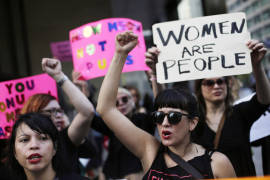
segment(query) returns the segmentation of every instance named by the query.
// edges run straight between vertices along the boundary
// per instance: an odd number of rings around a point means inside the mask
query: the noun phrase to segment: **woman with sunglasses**
[[[107,180],[108,179],[125,179],[134,180],[141,179],[143,174],[142,173],[142,166],[140,160],[128,149],[121,143],[116,135],[104,122],[99,116],[95,116],[91,127],[104,135],[109,136],[108,156],[105,161],[103,168],[103,172]],[[131,93],[126,89],[118,86],[117,91],[115,106],[120,113],[125,116],[128,121],[132,123],[137,127],[149,133],[150,134],[154,134],[155,128],[154,123],[150,119],[149,115],[144,113],[135,113],[135,104]]]
[[[195,83],[195,91],[199,104],[200,120],[193,135],[194,141],[207,149],[214,149],[219,151],[228,156],[232,163],[236,172],[237,176],[256,176],[255,168],[253,163],[249,140],[249,135],[252,124],[265,112],[270,102],[270,87],[269,82],[265,73],[261,62],[266,52],[266,49],[263,44],[253,40],[247,43],[248,48],[252,51],[251,56],[254,75],[256,82],[257,95],[253,97],[250,101],[239,104],[240,105],[233,106],[234,94],[234,77],[221,77],[196,80]],[[157,61],[157,57],[160,52],[156,47],[151,47],[146,54],[146,62],[151,69],[155,72],[155,64]]]
[[[55,59],[43,58],[42,63],[42,69],[52,77],[57,82],[59,87],[63,89],[63,90],[78,113],[71,122],[70,124],[63,110],[60,106],[56,98],[48,94],[36,94],[30,97],[24,105],[21,111],[21,115],[22,114],[33,112],[38,112],[50,116],[54,124],[60,133],[60,137],[62,145],[65,150],[63,154],[67,163],[70,167],[72,171],[79,173],[78,154],[79,149],[81,146],[88,147],[89,151],[94,153],[93,149],[90,148],[90,144],[86,137],[89,131],[94,114],[94,109],[92,105],[84,95],[66,76],[62,71],[61,65],[60,61]]]
[[[106,179],[121,179],[136,180],[142,178],[142,168],[140,160],[135,156],[123,145],[115,135],[113,131],[112,132],[97,113],[94,117],[91,127],[95,130],[108,137],[109,137],[108,151],[108,155],[103,165],[103,173]],[[151,120],[149,114],[136,112],[136,108],[134,99],[131,92],[127,89],[122,87],[118,87],[116,101],[115,105],[118,110],[130,121],[139,128],[153,135],[155,131],[155,124]],[[79,76],[73,76],[73,82],[81,89],[83,89],[86,83],[84,80],[78,80]],[[81,91],[87,96],[88,93],[84,93],[90,90],[86,89]]]
[[[233,106],[233,94],[232,90],[233,88],[232,77],[221,77],[197,80],[195,82],[195,92],[198,98],[201,122],[198,124],[195,137],[195,140],[206,148],[216,149],[221,152],[227,155],[231,161],[235,169],[237,176],[256,176],[255,168],[252,159],[251,147],[249,140],[250,130],[253,123],[266,111],[268,106],[270,103],[270,85],[266,75],[262,64],[262,60],[267,51],[263,44],[253,40],[247,43],[248,48],[252,51],[251,55],[253,74],[256,80],[256,95],[249,101]]]
[[[146,132],[138,128],[132,123],[118,110],[116,106],[117,88],[119,84],[122,69],[129,52],[138,44],[138,37],[131,32],[124,32],[116,36],[116,50],[108,71],[102,84],[98,100],[97,110],[100,114],[105,122],[111,129],[123,144],[136,156],[140,159],[143,167],[144,175],[143,179],[193,179],[193,176],[185,171],[173,160],[168,155],[168,151],[173,152],[185,160],[203,174],[203,178],[211,178],[234,177],[234,171],[230,162],[223,154],[216,152],[209,154],[203,147],[191,142],[190,136],[198,121],[196,106],[197,106],[195,98],[191,94],[173,90],[167,90],[162,92],[156,97],[155,104],[155,109],[158,111],[153,114],[153,120],[156,122],[159,134],[161,138],[161,142],[153,136]]]

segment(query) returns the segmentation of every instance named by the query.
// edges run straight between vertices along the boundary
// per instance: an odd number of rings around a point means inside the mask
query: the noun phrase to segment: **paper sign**
[[[50,44],[51,50],[53,57],[54,57],[60,60],[61,61],[72,61],[72,54],[71,50],[70,43],[69,41],[62,41],[60,42],[53,42]]]
[[[142,26],[140,22],[125,18],[110,18],[90,23],[70,31],[70,40],[72,51],[73,59],[73,63],[75,71],[81,72],[83,79],[90,79],[102,76],[104,76],[106,73],[113,56],[115,48],[115,38],[118,33],[130,30],[137,34],[139,43],[130,53],[127,58],[123,71],[123,72],[138,71],[142,71],[150,69],[145,65],[144,59],[145,59],[144,55],[146,50],[145,45],[144,38],[142,32],[143,31]]]
[[[250,50],[247,48],[246,43],[250,38],[250,34],[247,29],[246,17],[244,13],[235,13],[231,14],[228,14],[202,17],[190,19],[160,23],[153,25],[153,36],[154,42],[160,50],[161,52],[158,58],[158,62],[156,66],[157,70],[157,81],[160,83],[164,83],[214,77],[224,76],[249,73],[252,71],[250,55]]]
[[[14,123],[16,116],[19,112],[23,105],[31,95],[38,93],[49,93],[57,98],[57,90],[55,81],[51,77],[46,74],[41,74],[37,75],[19,79],[9,81],[5,81],[0,83],[0,90],[1,88],[0,95],[0,139],[5,139],[9,137],[11,132],[12,127]]]

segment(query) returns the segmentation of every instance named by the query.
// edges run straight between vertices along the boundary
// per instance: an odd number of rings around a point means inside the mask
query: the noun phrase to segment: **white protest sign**
[[[247,48],[246,43],[250,38],[250,34],[247,29],[246,18],[244,13],[234,13],[228,14],[201,17],[197,18],[166,22],[153,25],[153,36],[154,42],[161,52],[158,58],[158,62],[156,66],[157,70],[157,81],[160,83],[165,83],[190,80],[205,78],[243,74],[249,73],[252,71],[250,54],[250,50]]]

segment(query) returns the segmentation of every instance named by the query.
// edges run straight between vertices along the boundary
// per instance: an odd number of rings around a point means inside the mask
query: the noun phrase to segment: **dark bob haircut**
[[[58,131],[52,121],[48,116],[37,113],[26,113],[26,114],[19,116],[18,120],[16,120],[15,124],[14,124],[11,136],[9,140],[9,150],[8,154],[9,164],[11,168],[12,171],[16,173],[17,176],[23,179],[26,179],[26,177],[22,166],[20,165],[15,157],[15,144],[17,132],[18,128],[23,124],[25,124],[34,131],[40,134],[44,134],[49,136],[52,141],[54,145],[54,148],[57,149],[56,155],[53,157],[52,162],[53,169],[57,172],[61,172],[60,167],[60,163],[62,158],[60,158],[59,149],[60,148]]]
[[[172,108],[176,108],[187,111],[190,116],[189,118],[197,117],[198,115],[198,107],[196,99],[192,94],[186,91],[179,89],[167,89],[159,93],[155,99],[154,105],[154,109],[156,110],[159,108],[168,107]]]

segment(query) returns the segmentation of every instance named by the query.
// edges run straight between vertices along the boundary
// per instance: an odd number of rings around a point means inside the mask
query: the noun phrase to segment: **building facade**
[[[267,48],[270,48],[270,1],[268,0],[227,0],[226,3],[228,12],[230,13],[235,12],[246,12],[248,30],[249,30],[251,34],[251,38],[259,40],[263,42]],[[270,56],[269,52],[266,56],[265,67],[269,70],[270,68],[270,64],[269,62]]]

